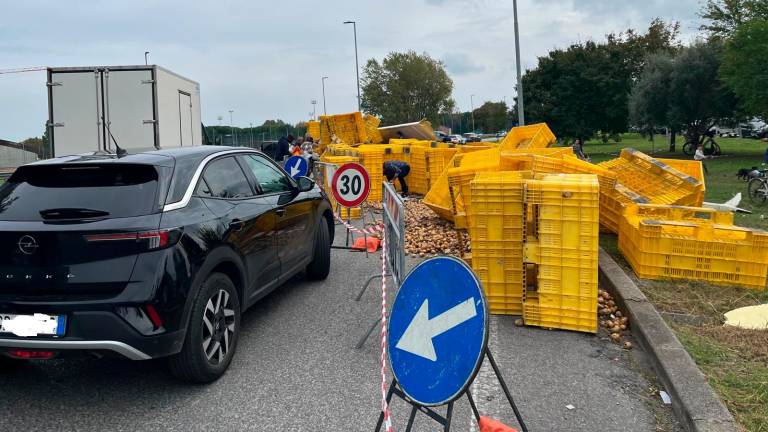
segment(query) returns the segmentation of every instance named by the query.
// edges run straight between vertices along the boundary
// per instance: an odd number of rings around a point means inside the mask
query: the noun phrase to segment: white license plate
[[[13,314],[0,314],[0,333],[9,333],[21,337],[31,337],[44,335],[49,336],[60,336],[64,335],[66,326],[66,315],[28,314],[23,315]]]

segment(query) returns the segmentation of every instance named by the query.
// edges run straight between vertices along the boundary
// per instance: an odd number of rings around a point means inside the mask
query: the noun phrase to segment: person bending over
[[[383,171],[384,175],[390,183],[393,182],[394,178],[397,178],[400,184],[402,192],[402,196],[406,196],[408,193],[408,186],[405,178],[407,177],[410,172],[410,168],[409,164],[403,161],[395,160],[384,162],[384,167]]]

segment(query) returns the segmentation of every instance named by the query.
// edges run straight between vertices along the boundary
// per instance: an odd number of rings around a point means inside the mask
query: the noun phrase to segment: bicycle
[[[702,142],[704,154],[708,156],[718,156],[722,154],[721,148],[714,139],[714,133],[705,133],[706,139]],[[683,147],[683,152],[687,155],[694,155],[698,145],[691,140],[687,140]]]
[[[752,178],[749,182],[747,188],[748,194],[752,203],[756,205],[764,205],[768,199],[768,179],[766,175],[767,170],[760,170],[760,177]]]

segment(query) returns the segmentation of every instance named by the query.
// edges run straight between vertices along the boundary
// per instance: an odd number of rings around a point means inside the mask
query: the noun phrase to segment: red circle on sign
[[[364,166],[356,163],[347,163],[340,166],[335,172],[331,182],[331,188],[333,196],[338,203],[345,207],[354,207],[359,205],[366,200],[370,190],[370,179]]]

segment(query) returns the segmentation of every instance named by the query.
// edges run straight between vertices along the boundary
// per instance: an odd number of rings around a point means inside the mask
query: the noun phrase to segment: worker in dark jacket
[[[410,167],[408,163],[398,160],[392,160],[384,163],[383,173],[389,182],[393,181],[396,176],[400,184],[403,196],[408,195],[408,186],[405,179],[410,172]]]
[[[295,138],[290,134],[280,138],[277,143],[274,155],[274,160],[279,163],[282,163],[285,156],[290,156],[291,152],[290,148]]]

